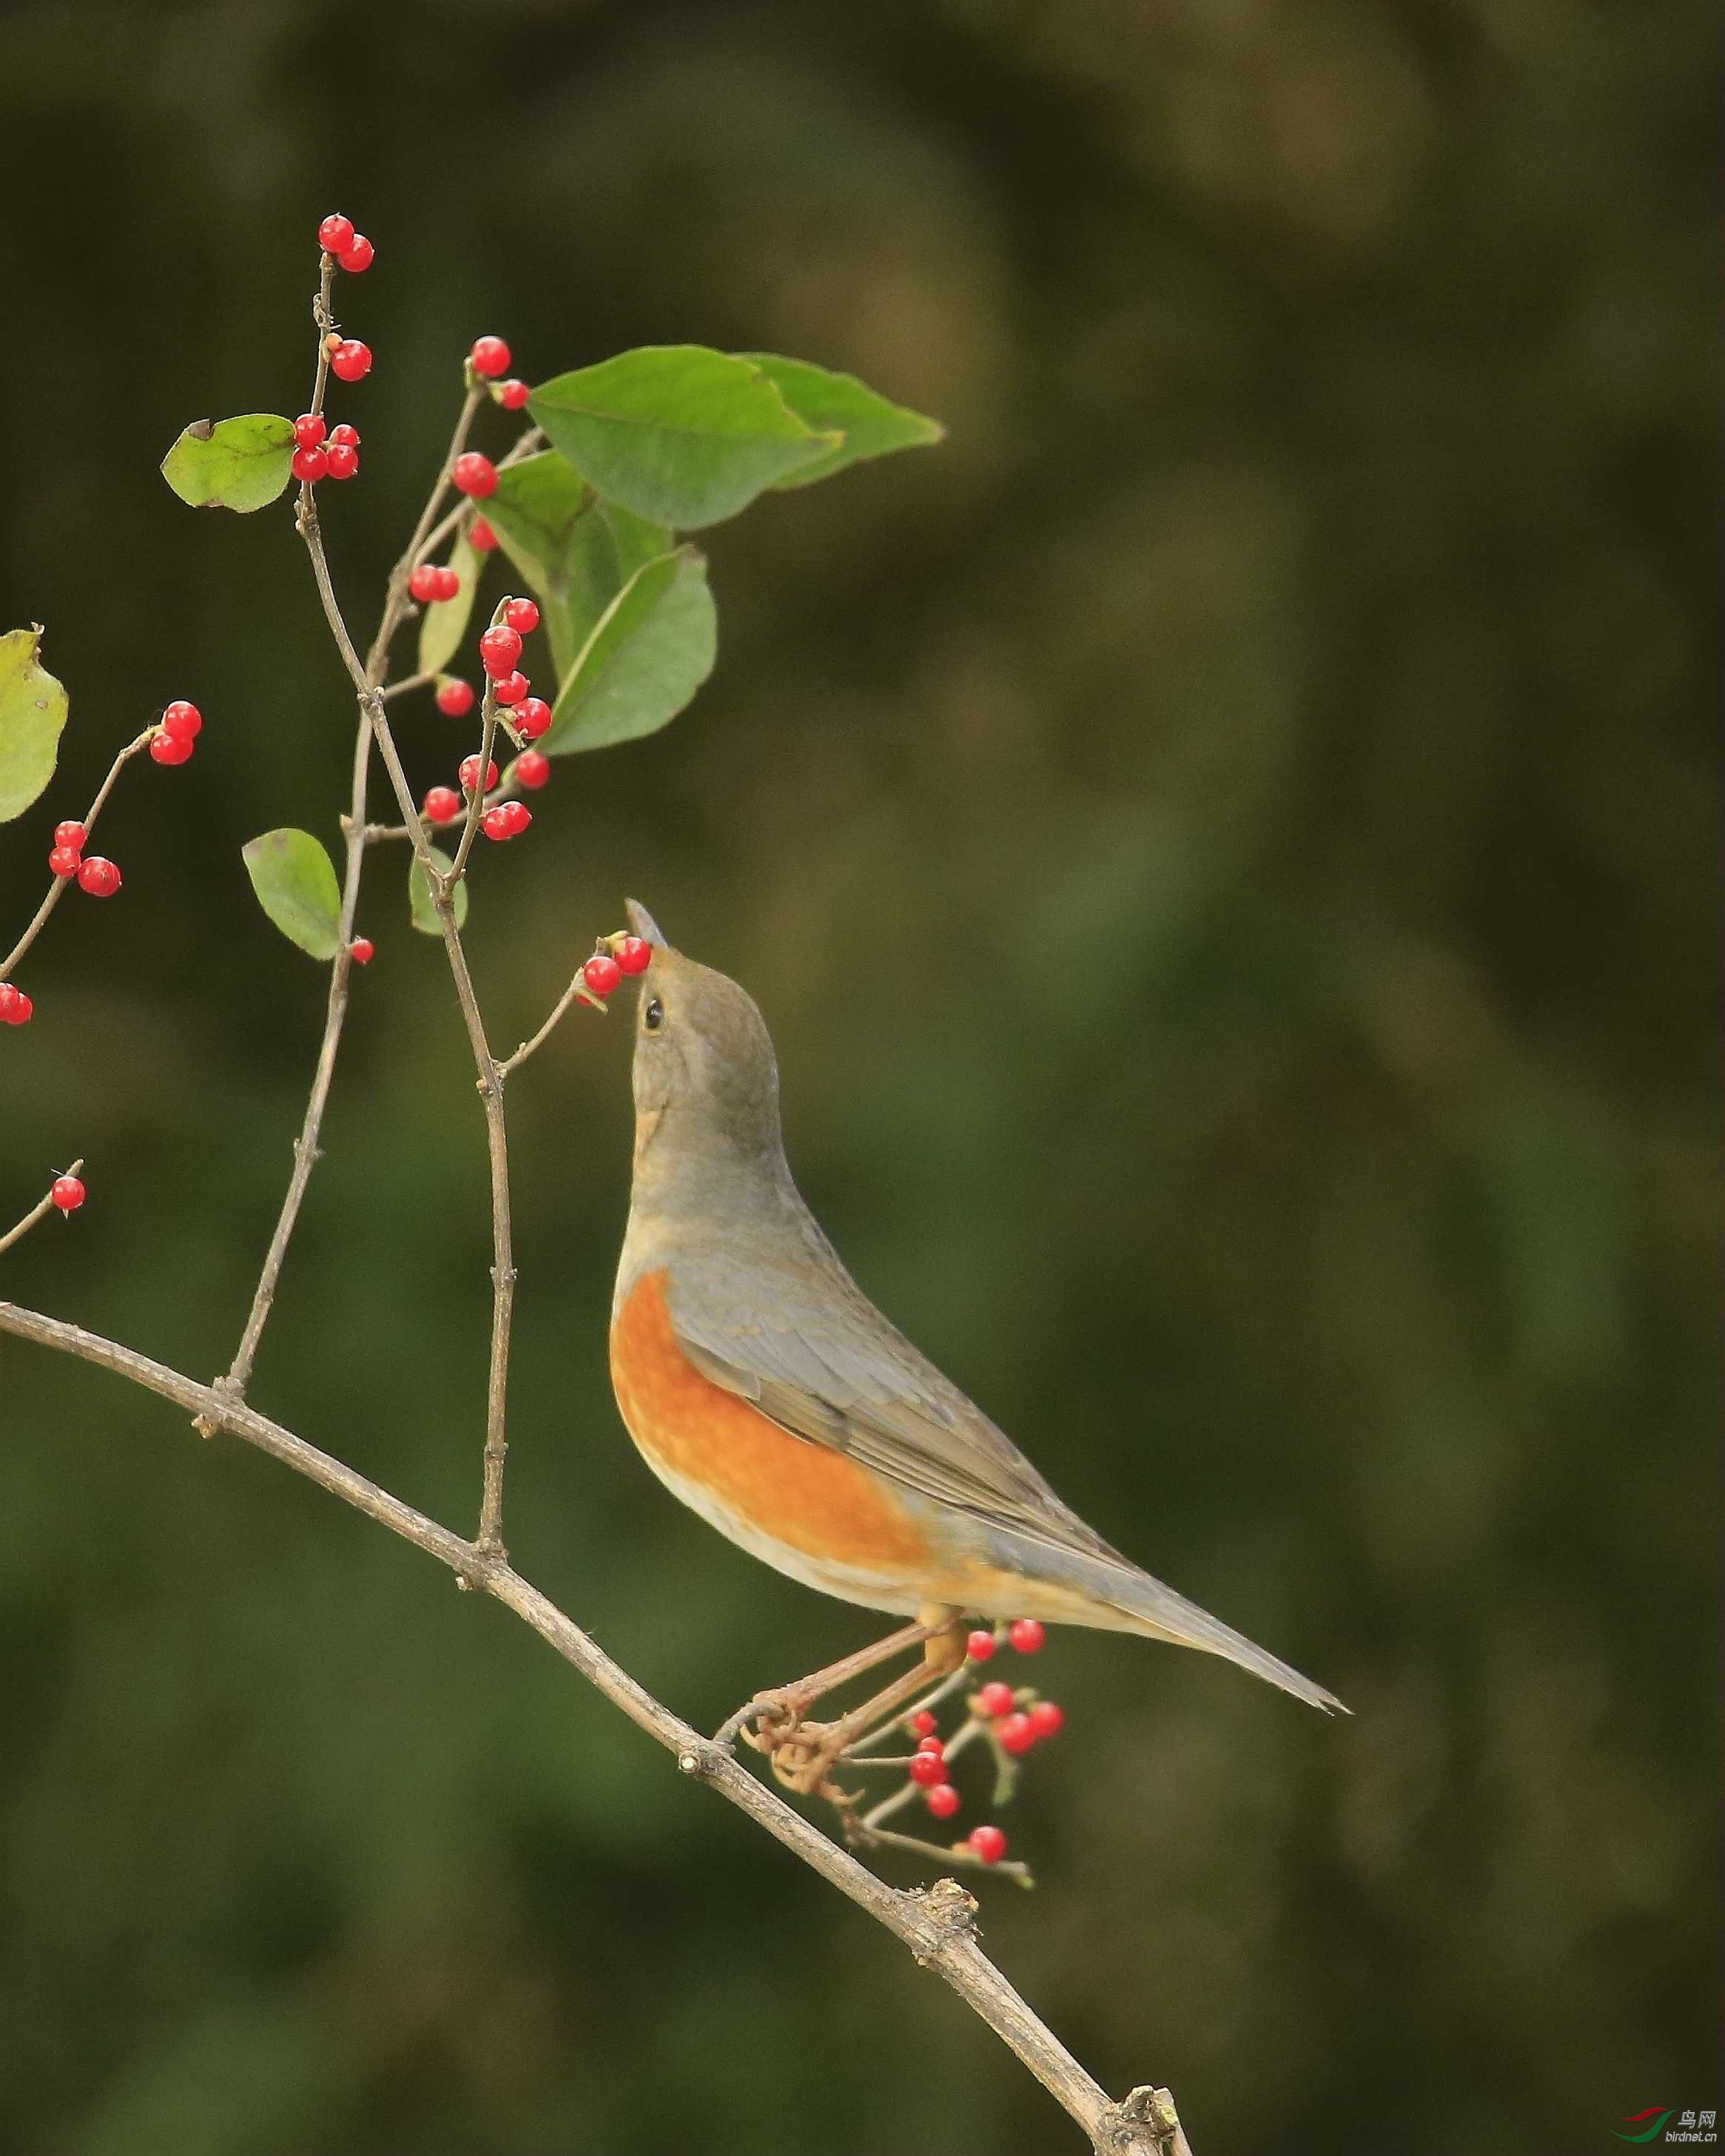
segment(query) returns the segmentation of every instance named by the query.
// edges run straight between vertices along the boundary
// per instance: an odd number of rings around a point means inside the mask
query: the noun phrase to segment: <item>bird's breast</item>
[[[619,1407],[634,1443],[659,1477],[722,1531],[781,1568],[806,1577],[809,1563],[891,1579],[927,1572],[932,1554],[923,1527],[880,1476],[826,1445],[800,1439],[694,1368],[678,1342],[668,1303],[666,1271],[644,1271],[628,1291],[614,1319],[610,1342],[611,1369]]]

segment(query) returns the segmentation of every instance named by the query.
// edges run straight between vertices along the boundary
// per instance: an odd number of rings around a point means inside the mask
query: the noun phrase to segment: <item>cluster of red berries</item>
[[[518,378],[496,379],[505,375],[512,357],[507,341],[495,336],[485,336],[476,340],[470,350],[470,361],[474,375],[491,382],[493,399],[506,410],[515,411],[525,407],[531,393],[528,383]]]
[[[341,270],[351,274],[359,274],[368,269],[376,256],[373,245],[365,236],[357,233],[351,219],[337,212],[322,218],[317,231],[320,244],[326,252],[332,255]]]
[[[147,747],[151,759],[161,765],[174,767],[188,761],[193,754],[197,737],[202,730],[203,721],[198,708],[187,701],[177,700],[167,704]],[[56,865],[51,855],[50,865],[55,867],[55,874],[75,872],[75,860],[70,870]],[[81,838],[77,850],[81,850]]]
[[[33,1000],[11,981],[0,981],[0,1024],[18,1026],[28,1023],[33,1013]]]
[[[990,1725],[990,1734],[1005,1753],[1019,1757],[1064,1727],[1063,1711],[1052,1701],[1035,1700],[1021,1711],[1013,1686],[997,1679],[982,1685],[970,1700],[970,1713]],[[925,1707],[908,1717],[907,1726],[918,1742],[907,1770],[911,1782],[922,1789],[927,1807],[937,1819],[952,1818],[962,1807],[961,1794],[948,1779],[946,1748],[935,1713]],[[973,1829],[962,1845],[985,1865],[999,1863],[1007,1852],[1007,1838],[1000,1828],[986,1823]],[[1026,1655],[1039,1651],[1045,1641],[1045,1628],[1035,1619],[1022,1618],[1010,1625],[1006,1636],[1015,1650]],[[967,1657],[973,1663],[993,1658],[999,1645],[993,1630],[979,1628],[967,1635]]]
[[[320,413],[300,414],[293,424],[296,446],[290,465],[293,476],[302,483],[313,484],[325,478],[342,481],[356,476],[359,470],[359,432],[350,424],[338,424],[331,429]]]
[[[84,1204],[87,1194],[85,1186],[77,1176],[68,1173],[58,1176],[53,1180],[49,1195],[52,1204],[64,1214],[67,1214]]]
[[[116,894],[122,886],[121,872],[112,861],[100,856],[83,857],[88,834],[84,824],[67,820],[55,826],[54,844],[49,855],[49,865],[55,877],[75,878],[80,888],[93,897],[107,898]]]
[[[412,598],[423,604],[449,601],[457,597],[460,589],[460,579],[458,572],[449,566],[427,562],[418,565],[410,574],[408,588]]]
[[[625,976],[637,976],[647,969],[651,961],[651,947],[643,939],[631,935],[617,938],[608,948],[601,948],[584,963],[581,977],[587,989],[602,1002],[615,991]]]

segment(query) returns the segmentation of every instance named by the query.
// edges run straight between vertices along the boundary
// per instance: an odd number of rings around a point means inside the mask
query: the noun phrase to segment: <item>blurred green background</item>
[[[1623,2113],[1717,2102],[1714,11],[1554,0],[986,0],[857,8],[485,5],[13,6],[0,23],[2,627],[38,619],[74,701],[60,778],[0,845],[3,919],[20,923],[41,889],[47,833],[167,696],[194,697],[208,719],[195,761],[127,774],[101,843],[127,875],[102,907],[75,899],[22,970],[38,1014],[0,1043],[0,1216],[13,1219],[76,1152],[91,1203],[0,1260],[0,1291],[213,1373],[230,1357],[288,1168],[320,1023],[323,977],[253,906],[240,844],[302,822],[333,838],[353,716],[285,506],[244,521],[184,510],[155,465],[189,418],[303,405],[315,224],[337,205],[377,243],[377,267],[341,295],[375,373],[340,401],[364,434],[364,473],[325,516],[356,619],[372,619],[482,330],[542,377],[634,342],[770,346],[858,372],[947,423],[951,439],[789,496],[711,535],[721,660],[710,688],[667,733],[559,767],[529,842],[482,858],[470,939],[495,1039],[531,1030],[626,889],[694,953],[737,974],[773,1025],[805,1194],[865,1283],[1105,1532],[1357,1711],[1332,1725],[1217,1661],[1079,1632],[1056,1635],[1035,1674],[1066,1705],[1007,1824],[1043,1884],[987,1894],[990,1949],[1112,2089],[1171,2082],[1200,2156],[1544,2156],[1613,2147]],[[241,1446],[200,1445],[162,1404],[62,1358],[0,1341],[0,2145],[8,2156],[1010,2156],[1078,2141],[1042,2092],[903,1953],[436,1567]],[[626,1208],[628,1024],[575,1015],[511,1096],[521,1265],[509,1540],[517,1562],[696,1722],[869,1635],[873,1620],[786,1582],[683,1515],[637,1461],[604,1370],[609,1274]],[[438,948],[408,931],[395,855],[376,860],[361,921],[379,954],[359,980],[327,1142],[254,1383],[254,1398],[403,1496],[468,1527],[476,1511],[489,1260],[481,1126]],[[403,708],[416,784],[446,777],[468,730]]]

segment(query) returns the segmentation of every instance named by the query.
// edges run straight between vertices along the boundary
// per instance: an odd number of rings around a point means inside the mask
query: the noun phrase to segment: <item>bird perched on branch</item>
[[[837,1682],[918,1642],[932,1669],[956,1666],[963,1616],[1022,1617],[1141,1635],[1218,1654],[1326,1712],[1340,1708],[1332,1694],[1129,1562],[1072,1512],[1009,1439],[873,1306],[851,1278],[796,1189],[782,1145],[777,1061],[761,1012],[741,986],[670,947],[645,909],[629,901],[630,924],[654,952],[641,987],[633,1069],[636,1127],[631,1208],[616,1281],[611,1335],[613,1384],[625,1425],[653,1472],[682,1501],[740,1546],[800,1582],[845,1600],[916,1620],[911,1628],[756,1703],[783,1752],[810,1703]],[[826,1764],[862,1729],[896,1709],[927,1676],[919,1667],[813,1743],[788,1748],[799,1786],[815,1787]]]

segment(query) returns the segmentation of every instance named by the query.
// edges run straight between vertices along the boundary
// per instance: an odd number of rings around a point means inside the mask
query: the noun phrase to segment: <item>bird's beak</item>
[[[632,898],[626,898],[625,910],[632,931],[657,951],[664,951],[670,948],[667,939],[644,906]]]

